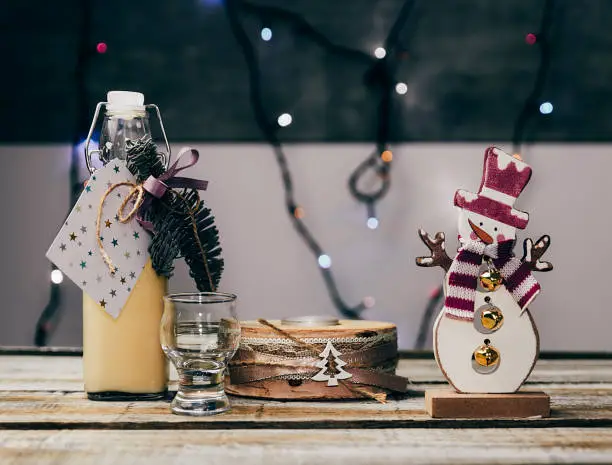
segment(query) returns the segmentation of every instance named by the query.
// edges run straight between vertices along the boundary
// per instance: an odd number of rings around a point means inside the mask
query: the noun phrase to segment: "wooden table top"
[[[612,359],[540,360],[525,387],[529,390],[543,390],[551,396],[552,417],[509,420],[430,419],[424,411],[424,389],[443,387],[444,381],[434,361],[429,359],[403,359],[397,372],[410,378],[413,384],[410,395],[380,404],[373,401],[313,402],[285,402],[232,398],[233,411],[219,416],[196,418],[169,414],[169,402],[93,402],[86,399],[82,389],[80,356],[0,355],[0,465],[20,465],[25,463],[83,465],[98,463],[118,465],[131,463],[152,465],[183,462],[199,458],[206,459],[206,465],[220,463],[311,463],[326,458],[334,463],[544,463],[570,462],[593,463],[612,463]]]

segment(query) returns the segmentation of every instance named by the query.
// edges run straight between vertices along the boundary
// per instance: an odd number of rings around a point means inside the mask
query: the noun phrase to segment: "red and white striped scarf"
[[[444,305],[445,315],[450,318],[469,321],[473,321],[476,290],[479,276],[479,270],[485,256],[490,257],[503,278],[503,282],[506,288],[511,294],[522,310],[536,297],[540,290],[540,286],[531,273],[531,265],[514,257],[513,250],[515,241],[510,240],[488,245],[481,241],[470,241],[463,242],[448,271],[448,281]]]

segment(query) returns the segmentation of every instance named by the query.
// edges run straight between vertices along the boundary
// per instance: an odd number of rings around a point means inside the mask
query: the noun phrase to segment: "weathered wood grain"
[[[78,392],[83,390],[81,358],[72,356],[29,356],[14,355],[10,356],[0,356],[0,390],[35,391],[45,390]],[[533,372],[528,380],[528,384],[603,382],[612,383],[612,359],[601,359],[599,360],[539,360]],[[434,360],[420,359],[401,359],[396,372],[418,384],[447,384]],[[176,380],[176,373],[171,369],[171,380]]]
[[[514,420],[472,420],[432,419],[425,413],[424,390],[441,383],[435,362],[427,360],[402,360],[400,372],[414,379],[410,395],[381,404],[371,401],[323,402],[278,402],[232,397],[233,411],[219,416],[196,418],[170,415],[168,402],[93,402],[86,400],[81,384],[80,358],[74,357],[44,357],[0,356],[0,429],[153,429],[167,428],[186,429],[225,429],[236,428],[251,429],[272,428],[276,429],[341,428],[417,428],[425,426],[434,428],[521,427],[533,427],[612,426],[612,380],[612,360],[542,361],[537,366],[527,390],[543,390],[551,396],[552,413],[550,418]]]
[[[316,428],[416,428],[425,426],[435,428],[513,427],[612,426],[612,384],[546,385],[547,392],[551,397],[552,412],[550,418],[472,420],[468,419],[432,419],[426,413],[422,391],[414,391],[415,395],[381,404],[371,401],[326,402],[285,402],[232,398],[233,409],[229,413],[217,416],[198,418],[170,415],[168,402],[92,402],[87,400],[82,392],[22,392],[8,391],[0,392],[0,429],[150,429],[165,428],[190,429],[224,429],[237,428],[248,429],[271,428],[277,429]]]
[[[280,463],[321,463],[322,458],[338,464],[471,463],[557,463],[561,462],[612,463],[612,360],[548,360],[539,362],[526,389],[544,391],[551,396],[551,417],[516,420],[474,420],[432,419],[424,411],[424,390],[443,383],[433,360],[401,360],[399,372],[413,379],[411,395],[381,404],[370,401],[318,402],[285,402],[232,398],[233,410],[225,415],[200,418],[176,416],[169,413],[169,402],[89,402],[82,391],[80,357],[0,356],[0,464],[5,465],[22,465],[34,463],[42,465],[103,465],[187,463],[192,462],[211,464],[246,463],[273,465]]]
[[[609,463],[612,456],[612,430],[599,428],[582,429],[570,428],[528,429],[492,429],[436,430],[420,428],[416,429],[299,431],[239,430],[213,431],[19,431],[3,431],[0,435],[0,463],[7,465],[35,464],[40,465],[157,465],[173,463],[205,463],[209,465],[241,463],[272,465],[290,463],[300,464],[321,463],[324,459],[336,464],[442,464],[451,463],[455,465],[478,463],[496,464],[590,463]]]

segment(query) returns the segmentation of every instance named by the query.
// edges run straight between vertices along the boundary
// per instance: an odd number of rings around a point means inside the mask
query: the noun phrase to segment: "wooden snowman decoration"
[[[544,235],[535,244],[529,239],[524,240],[524,254],[521,260],[513,255],[517,229],[524,229],[528,222],[528,214],[514,208],[514,203],[530,179],[532,169],[518,157],[511,156],[492,146],[485,151],[483,179],[477,194],[462,190],[456,191],[453,204],[459,209],[458,229],[460,246],[453,260],[445,252],[443,232],[432,238],[423,230],[419,230],[420,237],[432,252],[431,257],[417,257],[417,265],[426,267],[441,266],[446,270],[444,285],[444,306],[434,325],[434,351],[437,362],[450,384],[460,393],[511,393],[516,392],[532,371],[539,354],[539,341],[537,329],[527,307],[540,291],[540,286],[532,274],[533,271],[550,271],[553,265],[539,260],[550,245],[550,236]]]

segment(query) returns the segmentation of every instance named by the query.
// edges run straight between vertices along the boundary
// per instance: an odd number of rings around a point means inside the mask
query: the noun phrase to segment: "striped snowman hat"
[[[530,216],[525,212],[514,209],[514,203],[530,179],[532,172],[531,167],[524,162],[510,155],[495,147],[490,147],[485,151],[483,175],[478,194],[463,190],[459,190],[455,193],[454,205],[458,207],[490,218],[519,229],[524,229],[527,225]]]

